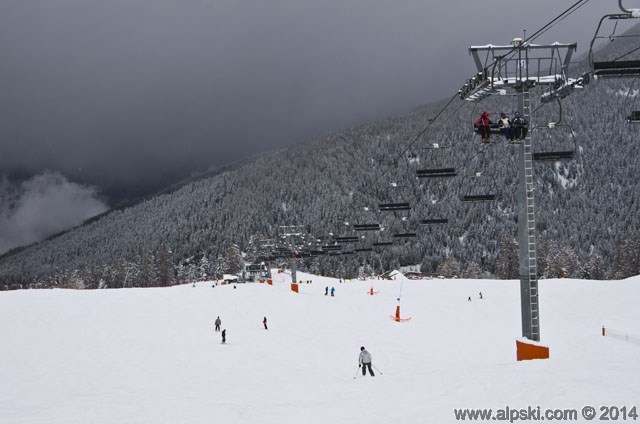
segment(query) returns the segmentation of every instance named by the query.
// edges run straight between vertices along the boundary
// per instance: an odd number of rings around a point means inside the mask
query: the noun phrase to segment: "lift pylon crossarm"
[[[464,100],[475,102],[483,99],[493,94],[506,94],[507,89],[516,88],[525,82],[531,87],[535,85],[557,85],[559,81],[569,81],[567,76],[568,68],[571,58],[577,47],[577,43],[554,43],[547,45],[542,45],[526,43],[519,39],[514,39],[513,44],[509,45],[495,45],[473,46],[469,48],[469,52],[473,57],[479,72],[467,81],[459,91],[460,97]]]
[[[428,169],[416,170],[416,174],[418,178],[427,178],[448,177],[453,177],[457,176],[457,171],[453,168],[440,168],[438,169]]]

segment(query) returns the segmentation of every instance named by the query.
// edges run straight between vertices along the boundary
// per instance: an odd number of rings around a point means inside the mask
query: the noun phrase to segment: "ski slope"
[[[399,423],[456,422],[453,408],[581,408],[585,405],[640,406],[640,344],[601,336],[601,326],[640,335],[640,276],[622,281],[540,280],[542,342],[550,347],[550,360],[516,362],[515,339],[521,335],[518,281],[466,280],[380,281],[345,281],[299,273],[298,280],[312,280],[312,284],[301,284],[299,294],[291,292],[288,274],[274,274],[274,286],[254,283],[212,287],[210,282],[168,288],[79,291],[61,289],[0,292],[0,422],[9,424],[204,423]],[[369,349],[378,372],[375,378],[358,375],[359,346]],[[398,324],[392,319],[402,283],[401,314],[410,321]],[[219,315],[229,343],[224,346],[212,323]],[[336,287],[336,297],[324,296],[325,286]],[[262,327],[263,316],[268,317],[269,331]],[[380,293],[368,296],[371,286]]]

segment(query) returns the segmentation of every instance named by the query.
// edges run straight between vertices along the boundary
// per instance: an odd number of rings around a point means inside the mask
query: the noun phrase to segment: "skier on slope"
[[[365,376],[366,374],[366,370],[368,367],[369,372],[372,377],[375,376],[375,375],[372,369],[372,363],[371,365],[372,359],[371,354],[366,350],[364,346],[363,345],[360,349],[359,360],[359,365],[362,369],[362,375]]]
[[[328,294],[328,291],[329,289],[327,285],[325,288],[325,296],[329,295]]]
[[[214,322],[215,326],[215,330],[216,332],[220,331],[221,321],[219,315]]]
[[[333,286],[331,289],[331,296],[333,297],[335,292],[335,288]]]
[[[225,344],[226,342],[226,329],[222,330],[221,334],[222,338],[222,343]]]
[[[266,330],[268,329],[267,324],[267,320],[266,315],[263,320],[264,329]]]

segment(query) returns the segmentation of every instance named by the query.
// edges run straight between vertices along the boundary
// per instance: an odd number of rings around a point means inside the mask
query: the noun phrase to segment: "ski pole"
[[[372,364],[372,366],[380,375],[384,375],[383,374],[376,366]]]
[[[356,370],[356,374],[354,375],[353,379],[356,379],[360,370],[360,364],[358,367],[358,370]]]

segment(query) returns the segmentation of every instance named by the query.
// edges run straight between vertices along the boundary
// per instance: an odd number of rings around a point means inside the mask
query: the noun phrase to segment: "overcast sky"
[[[96,195],[110,194],[109,202],[157,189],[197,171],[302,141],[308,138],[391,115],[403,114],[420,105],[451,96],[476,69],[466,49],[473,44],[506,44],[525,29],[531,34],[575,2],[560,0],[511,1],[435,0],[394,1],[352,0],[0,0],[0,172],[29,177],[48,170],[80,185],[92,185]],[[538,41],[578,42],[578,54],[586,53],[599,17],[617,11],[617,0],[593,0]]]

